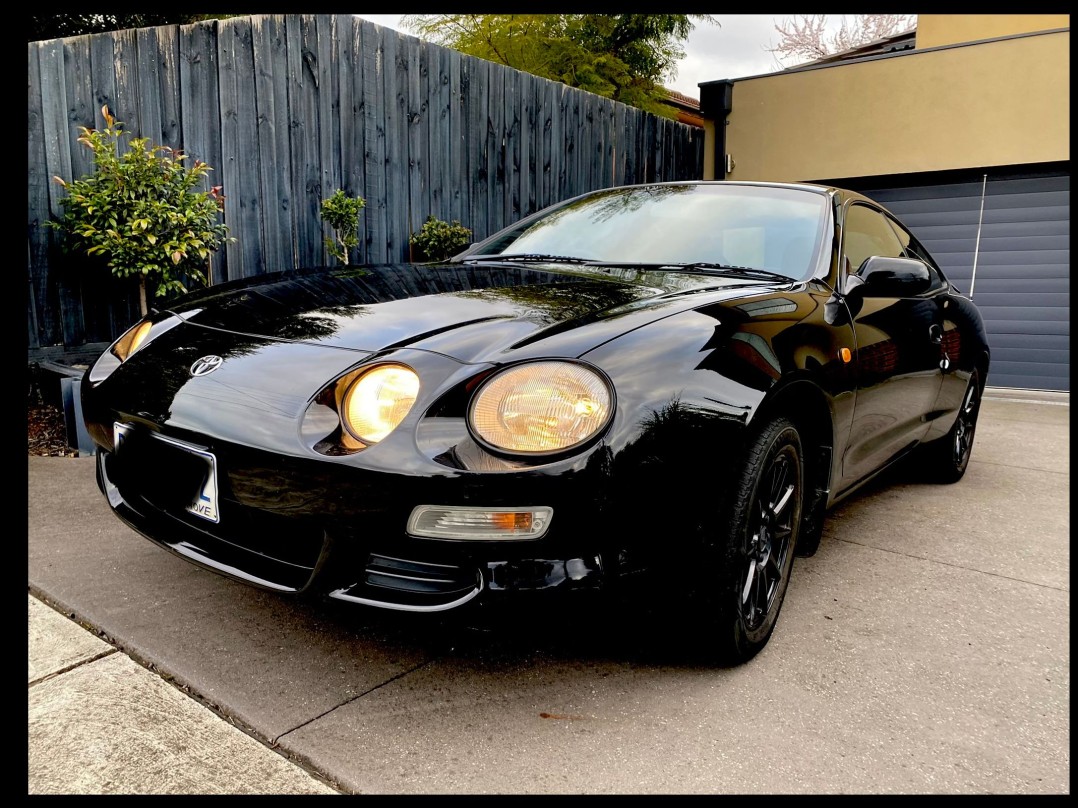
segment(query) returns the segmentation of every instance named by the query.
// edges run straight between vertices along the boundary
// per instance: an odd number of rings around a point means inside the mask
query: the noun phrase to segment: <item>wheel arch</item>
[[[819,546],[824,515],[830,498],[834,461],[835,433],[835,418],[833,408],[827,395],[812,379],[804,376],[797,376],[781,383],[770,391],[753,414],[752,423],[760,425],[775,417],[785,417],[793,423],[801,436],[805,477],[805,500],[798,549],[798,555],[812,555]]]

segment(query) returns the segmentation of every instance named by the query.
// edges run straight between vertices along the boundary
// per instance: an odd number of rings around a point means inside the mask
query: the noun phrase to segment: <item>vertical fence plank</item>
[[[614,106],[613,123],[612,122],[613,141],[612,184],[618,186],[626,184],[627,147],[625,105],[617,102]]]
[[[574,196],[579,193],[577,180],[579,176],[577,154],[579,143],[580,115],[578,91],[566,86],[562,91],[563,113],[563,138],[564,146],[563,157],[561,165],[558,198],[562,199]]]
[[[487,81],[489,90],[487,109],[487,228],[488,233],[494,233],[504,225],[504,187],[505,183],[504,124],[504,80],[505,72],[496,65],[490,64]]]
[[[113,68],[115,99],[115,106],[110,108],[110,113],[119,121],[123,123],[123,130],[135,136],[140,135],[144,130],[142,125],[138,84],[138,45],[135,30],[123,30],[113,33]],[[128,320],[136,320],[140,313],[138,306],[133,300]],[[117,324],[119,329],[125,329],[130,322]]]
[[[108,106],[111,111],[115,112],[116,103],[115,96],[115,71],[113,38],[109,36],[91,36],[86,37],[90,45],[90,65],[91,85],[93,94],[92,125],[97,125],[97,121],[101,120],[100,111],[103,106]],[[86,65],[80,65],[78,69],[85,70]]]
[[[359,48],[360,19],[355,16],[338,19],[338,48],[337,67],[338,71],[341,180],[343,189],[347,195],[366,197],[364,186],[364,167],[363,152],[364,130],[362,104],[362,52]],[[365,250],[364,239],[360,238],[358,247],[350,257],[350,261],[358,260],[362,264]],[[360,213],[359,232],[363,233],[363,212]]]
[[[504,151],[503,226],[510,224],[520,218],[521,202],[521,91],[520,72],[513,70],[502,71],[504,76],[503,100],[504,122],[503,151]]]
[[[674,122],[665,118],[662,122],[661,148],[663,153],[663,173],[662,177],[664,181],[673,180],[677,175],[676,166],[674,162]]]
[[[521,73],[520,78],[521,87],[520,92],[521,101],[520,128],[520,206],[517,219],[528,215],[536,210],[536,159],[535,148],[538,125],[536,109],[537,91],[537,80],[529,74]]]
[[[226,194],[226,217],[236,241],[228,245],[230,278],[249,277],[266,271],[262,248],[262,225],[257,123],[255,105],[256,90],[251,18],[232,18],[221,22],[219,29],[219,58],[221,106],[221,135],[225,183],[232,191]]]
[[[385,38],[385,73],[386,134],[385,191],[387,214],[386,249],[389,262],[396,263],[402,261],[406,254],[406,240],[408,192],[405,161],[407,152],[407,57],[402,52],[402,35],[396,32],[387,32]]]
[[[160,65],[158,57],[156,32],[154,28],[139,28],[134,30],[136,61],[134,65],[135,86],[138,96],[139,115],[137,125],[130,129],[136,136],[148,138],[152,145],[160,145],[161,118],[158,92],[160,83],[159,79]]]
[[[50,219],[49,196],[51,177],[48,170],[45,145],[44,98],[39,55],[43,43],[31,42],[28,46],[28,141],[27,164],[28,192],[28,218],[27,222],[28,242],[29,280],[35,316],[35,335],[29,346],[57,344],[62,341],[62,334],[57,324],[58,303],[55,285],[49,283],[49,246],[50,234],[44,223]]]
[[[425,81],[424,68],[429,69],[423,47],[418,41],[410,37],[401,37],[402,57],[407,64],[406,103],[407,188],[408,192],[406,231],[402,234],[407,245],[411,234],[418,231],[429,207],[429,198],[422,178],[427,166],[424,145],[427,135],[426,130],[424,88]]]
[[[296,258],[299,266],[312,267],[326,264],[320,215],[322,176],[319,154],[320,141],[319,124],[319,76],[317,34],[311,15],[287,15],[286,20],[286,38],[288,55],[290,143],[292,183],[292,199],[296,245]]]
[[[558,194],[561,160],[564,155],[564,147],[562,127],[564,122],[561,113],[561,97],[564,85],[546,81],[543,85],[544,109],[543,115],[544,123],[543,149],[544,181],[544,196],[542,205],[547,206],[561,199]]]
[[[115,31],[113,53],[116,100],[116,108],[109,110],[117,119],[125,124],[125,130],[137,135],[142,131],[137,80],[138,49],[135,30]]]
[[[386,144],[385,115],[387,109],[384,78],[385,67],[384,40],[386,29],[365,21],[360,25],[360,49],[363,56],[362,88],[364,99],[363,109],[365,190],[367,203],[363,218],[367,260],[375,264],[387,261],[386,217],[387,207],[385,177],[386,167]]]
[[[601,103],[604,114],[603,124],[605,141],[602,162],[602,172],[601,187],[610,187],[617,184],[615,179],[616,171],[615,163],[616,159],[616,147],[615,122],[616,110],[619,105],[609,99],[603,99]]]
[[[447,163],[443,163],[440,182],[449,201],[448,216],[470,228],[471,224],[467,221],[468,177],[465,167],[466,157],[466,149],[464,139],[466,109],[461,84],[461,60],[459,51],[445,49],[442,55],[448,78],[448,96],[447,119],[448,129],[443,128],[446,137]]]
[[[444,169],[449,156],[442,134],[442,122],[448,123],[443,102],[441,81],[443,76],[448,80],[441,63],[440,48],[422,42],[421,51],[421,71],[424,77],[424,92],[427,102],[425,117],[425,149],[423,154],[424,162],[427,167],[426,178],[428,205],[427,214],[443,220],[448,219],[444,202],[444,190],[440,175]]]
[[[211,167],[210,185],[223,185],[223,193],[227,196],[233,192],[224,181],[224,172],[221,157],[219,88],[217,45],[217,20],[180,26],[178,34],[179,60],[179,81],[181,116],[180,124],[181,144],[190,160],[201,159]],[[212,283],[227,279],[227,248],[222,248],[211,256],[208,279]]]
[[[77,142],[80,127],[97,128],[92,81],[90,36],[80,36],[64,39],[64,65],[68,126],[64,134],[70,151],[72,179],[93,173],[92,151]],[[114,296],[123,297],[123,290],[130,284],[112,283],[108,270],[98,264],[79,261],[84,267],[80,272],[70,274],[63,280],[71,288],[73,303],[82,311],[83,339],[90,342],[111,341],[112,327],[109,300]]]
[[[294,267],[293,215],[291,201],[290,152],[287,107],[287,51],[284,19],[279,15],[263,15],[252,19],[252,48],[254,64],[254,100],[256,116],[257,148],[264,248],[263,257],[267,271],[278,271]]]
[[[339,123],[340,103],[337,63],[338,46],[337,27],[338,17],[331,15],[317,15],[313,18],[317,45],[318,97],[318,162],[321,180],[319,190],[312,199],[309,211],[314,214],[311,229],[322,229],[321,218],[321,203],[342,186],[341,144]],[[337,263],[330,261],[328,254],[324,257],[327,263]]]
[[[67,104],[67,125],[65,133],[71,156],[72,178],[78,178],[91,172],[93,168],[92,152],[77,142],[80,126],[96,129],[97,114],[95,109],[92,85],[93,76],[91,70],[87,69],[91,62],[89,35],[63,39],[65,91]]]
[[[159,128],[150,136],[160,143],[177,149],[181,146],[180,125],[181,109],[180,104],[178,72],[178,26],[171,25],[153,28],[156,38],[156,57],[158,61],[158,77]]]
[[[487,107],[489,96],[488,76],[490,63],[473,57],[467,57],[464,61],[467,66],[469,83],[468,87],[469,129],[468,135],[469,165],[468,180],[470,184],[471,206],[471,220],[476,240],[480,240],[490,234],[487,218],[489,189],[488,176],[489,168],[488,164]]]
[[[38,50],[45,152],[46,178],[58,176],[69,182],[72,178],[71,145],[68,135],[67,99],[64,72],[64,57],[63,40],[56,39],[42,42]],[[81,344],[86,341],[83,314],[77,280],[64,270],[63,265],[52,265],[49,273],[51,282],[58,285],[58,317],[63,344]],[[57,218],[64,212],[60,202],[65,192],[59,184],[48,180],[48,213],[51,218]]]

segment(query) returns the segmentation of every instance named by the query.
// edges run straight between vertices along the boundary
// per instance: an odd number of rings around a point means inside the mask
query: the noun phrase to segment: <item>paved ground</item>
[[[198,569],[156,548],[117,522],[94,488],[92,459],[29,458],[30,701],[29,786],[30,792],[306,792],[325,788],[304,767],[343,791],[370,793],[904,792],[979,793],[1069,793],[1069,398],[989,391],[968,475],[956,486],[925,485],[905,474],[892,475],[831,512],[819,554],[797,562],[781,620],[769,646],[750,664],[731,669],[703,668],[676,648],[688,633],[590,608],[577,613],[519,614],[490,627],[285,600]],[[74,616],[109,641],[100,641],[56,612]]]

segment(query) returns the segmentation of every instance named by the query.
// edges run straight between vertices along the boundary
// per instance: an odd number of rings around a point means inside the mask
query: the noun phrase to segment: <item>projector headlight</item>
[[[613,413],[614,392],[604,376],[583,363],[550,360],[524,363],[498,373],[486,380],[475,393],[469,408],[468,421],[475,437],[484,445],[506,452],[529,455],[545,455],[559,453],[586,443],[608,424]]]

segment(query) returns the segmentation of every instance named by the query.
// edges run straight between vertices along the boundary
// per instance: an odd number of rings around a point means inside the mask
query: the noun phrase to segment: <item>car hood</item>
[[[680,310],[743,295],[767,284],[733,277],[625,268],[483,263],[470,264],[362,266],[286,272],[218,285],[183,298],[169,309],[190,324],[239,334],[367,352],[403,347],[439,352],[465,362],[494,360],[496,354],[531,346],[536,353],[577,354],[595,346],[608,330],[611,336]],[[585,338],[581,326],[596,325]]]

